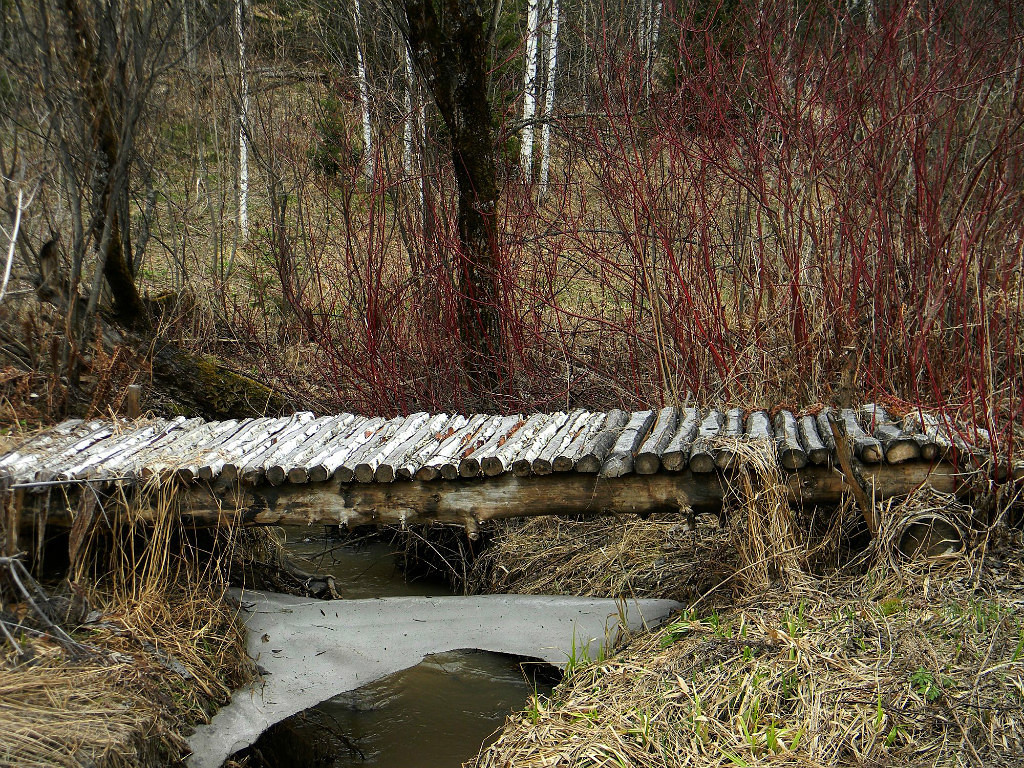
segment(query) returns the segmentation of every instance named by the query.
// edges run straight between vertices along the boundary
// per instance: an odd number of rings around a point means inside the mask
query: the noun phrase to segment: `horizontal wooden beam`
[[[677,473],[632,474],[616,478],[574,473],[519,477],[509,473],[490,478],[382,483],[344,483],[334,480],[318,483],[247,486],[236,481],[193,485],[178,489],[176,507],[184,523],[200,527],[236,524],[251,525],[286,525],[339,524],[351,526],[388,524],[407,525],[436,522],[466,525],[471,530],[482,521],[546,515],[617,514],[646,514],[691,508],[699,513],[719,511],[730,473],[694,473],[689,470]],[[927,482],[938,491],[963,495],[968,489],[969,476],[949,463],[910,462],[898,465],[857,464],[869,494],[877,500],[906,495]],[[833,505],[840,502],[846,485],[842,474],[832,467],[808,465],[798,471],[782,473],[792,504]],[[70,510],[49,508],[47,525],[70,525]],[[23,507],[24,522],[31,521],[33,503]],[[143,519],[157,517],[156,508],[140,511]]]
[[[691,508],[701,513],[720,510],[727,475],[682,472],[612,478],[573,473],[520,477],[511,474],[485,479],[379,484],[345,484],[334,481],[300,485],[190,489],[181,513],[197,525],[216,525],[235,520],[245,524],[415,524],[436,522],[472,525],[488,520],[547,515],[614,514],[645,514]],[[964,493],[966,476],[949,464],[910,463],[899,465],[860,465],[861,475],[876,500],[909,494],[925,483],[946,493]],[[796,504],[836,505],[842,498],[845,481],[841,473],[829,467],[809,466],[785,476],[791,501]]]

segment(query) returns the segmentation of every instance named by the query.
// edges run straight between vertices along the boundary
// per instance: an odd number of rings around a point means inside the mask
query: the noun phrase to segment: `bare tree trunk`
[[[120,198],[126,194],[130,146],[124,146],[114,115],[114,104],[123,104],[125,93],[116,94],[117,79],[110,76],[117,63],[101,59],[93,40],[93,33],[78,0],[62,0],[62,7],[68,26],[70,49],[84,93],[84,108],[91,112],[88,124],[91,144],[95,149],[97,165],[94,214],[90,223],[90,235],[97,248],[97,265],[110,289],[116,317],[127,326],[147,325],[146,312],[134,280],[122,215],[127,207]],[[98,290],[90,299],[90,310],[94,308]],[[130,131],[125,137],[130,143]],[[115,23],[108,17],[106,23]]]
[[[249,183],[247,121],[249,106],[249,95],[245,48],[245,15],[244,0],[235,0],[235,22],[237,39],[240,95],[239,121],[239,156],[238,179],[238,224],[240,237],[243,243],[248,240],[248,193]]]
[[[532,181],[534,133],[533,123],[536,112],[536,103],[538,51],[539,0],[529,0],[528,11],[528,31],[526,43],[526,63],[524,77],[523,119],[524,125],[521,135],[521,171],[523,180],[527,183]]]
[[[363,41],[361,25],[361,11],[360,0],[354,0],[353,11],[353,19],[356,39],[357,71],[362,117],[365,173],[368,182],[372,183],[374,176],[374,152],[369,102],[369,90],[363,50]]]
[[[501,298],[500,260],[494,233],[498,196],[491,109],[487,96],[487,43],[484,12],[480,0],[437,0],[440,6],[436,11],[433,0],[404,0],[410,46],[416,65],[424,75],[451,136],[454,170],[458,191],[459,271],[460,275],[459,324],[461,338],[467,350],[469,372],[480,386],[494,390],[497,385],[505,354],[499,307]]]
[[[556,86],[559,15],[559,0],[551,0],[551,17],[548,37],[547,88],[546,86],[544,115],[545,119],[542,129],[542,151],[540,177],[538,196],[541,200],[545,197],[549,178],[551,121],[553,112]]]

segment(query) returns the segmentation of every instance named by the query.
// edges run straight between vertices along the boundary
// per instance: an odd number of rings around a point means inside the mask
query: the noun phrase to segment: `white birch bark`
[[[405,174],[410,177],[413,172],[414,132],[415,114],[413,106],[412,92],[414,85],[414,75],[410,53],[407,45],[403,47],[406,74],[405,109],[406,118],[404,128],[404,150],[403,157]]]
[[[529,0],[528,13],[528,34],[526,42],[526,64],[524,77],[523,128],[521,135],[521,170],[524,181],[529,184],[532,180],[534,132],[533,124],[536,114],[536,77],[538,58],[538,25],[539,15],[538,0]]]
[[[548,41],[547,79],[545,97],[544,115],[545,119],[542,129],[542,154],[538,195],[541,200],[545,197],[549,178],[551,118],[553,113],[556,83],[559,16],[559,0],[551,0],[551,16]]]
[[[240,106],[238,118],[239,128],[238,205],[238,226],[241,239],[245,243],[248,238],[248,190],[249,184],[247,122],[249,107],[249,97],[245,45],[244,0],[235,0],[235,23],[237,39],[240,95]]]
[[[353,11],[353,18],[356,38],[357,72],[362,115],[365,174],[368,182],[372,182],[374,175],[374,153],[369,103],[369,91],[363,49],[363,39],[361,27],[361,9],[360,0],[354,0]]]

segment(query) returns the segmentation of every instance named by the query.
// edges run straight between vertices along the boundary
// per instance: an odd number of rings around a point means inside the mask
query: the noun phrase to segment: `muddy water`
[[[421,664],[325,702],[272,728],[255,745],[267,765],[277,768],[303,766],[385,768],[457,768],[474,755],[497,731],[511,712],[522,709],[535,690],[547,695],[559,675],[553,667],[514,657],[468,649],[429,656]],[[429,581],[407,582],[395,566],[392,549],[382,542],[343,548],[310,536],[309,529],[288,529],[287,550],[306,568],[334,575],[338,591],[348,599],[413,595],[452,595],[446,584]]]

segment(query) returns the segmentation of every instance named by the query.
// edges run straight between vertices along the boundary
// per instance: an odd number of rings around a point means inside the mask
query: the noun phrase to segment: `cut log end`
[[[885,451],[885,458],[888,463],[897,464],[912,460],[918,459],[922,454],[916,442],[909,441],[897,441],[892,443]]]
[[[716,466],[715,458],[713,454],[708,451],[701,450],[695,452],[690,456],[689,467],[693,472],[700,474],[706,474],[712,472]]]
[[[328,479],[329,475],[327,468],[322,465],[318,465],[318,466],[311,468],[308,473],[309,482],[313,483],[324,482]]]
[[[485,476],[491,477],[499,475],[505,472],[506,468],[500,459],[488,456],[483,459],[481,463],[481,468]]]
[[[582,456],[576,464],[575,468],[578,473],[594,474],[600,471],[601,467],[601,462],[594,454],[587,454],[589,455]]]
[[[532,465],[530,461],[525,459],[520,459],[513,462],[512,469],[513,474],[519,477],[529,476],[532,471]]]
[[[552,470],[555,472],[567,472],[573,470],[575,467],[575,463],[571,458],[563,456],[554,457],[552,464]]]
[[[424,466],[416,471],[416,479],[420,481],[429,482],[437,479],[441,475],[439,468],[431,466]]]
[[[661,461],[658,455],[653,453],[642,453],[637,455],[634,461],[634,471],[639,474],[653,474],[657,472],[661,465]]]
[[[464,458],[459,464],[458,469],[458,476],[468,478],[477,477],[480,473],[480,463],[476,458]]]
[[[309,475],[306,468],[300,467],[289,470],[287,477],[289,483],[298,484],[305,484],[309,479]]]
[[[381,464],[373,474],[373,480],[377,482],[386,483],[392,483],[396,478],[396,471],[391,465],[385,464]]]
[[[553,462],[546,459],[537,458],[532,464],[531,469],[534,475],[544,475],[551,474],[553,470]]]
[[[832,453],[826,448],[823,447],[810,450],[807,454],[807,457],[811,464],[822,465],[828,463]]]
[[[779,460],[782,466],[787,469],[794,470],[799,469],[807,465],[808,461],[808,456],[804,451],[793,449],[785,449],[780,452]]]

